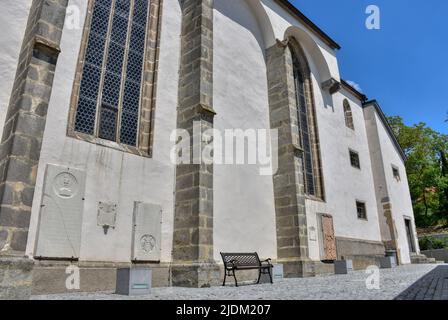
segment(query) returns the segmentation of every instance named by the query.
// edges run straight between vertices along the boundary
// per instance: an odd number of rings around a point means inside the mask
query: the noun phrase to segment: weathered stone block
[[[391,256],[387,256],[389,257],[385,257],[381,258],[380,263],[380,267],[386,269],[395,268],[397,265],[396,258]]]
[[[184,287],[199,288],[215,286],[220,283],[220,270],[218,265],[214,264],[207,264],[202,264],[180,265],[173,265],[172,270],[172,285],[175,287]]]
[[[348,272],[353,271],[353,261],[351,260],[339,260],[334,262],[334,270],[335,274],[348,274]]]
[[[32,204],[34,197],[34,188],[30,187],[24,187],[24,188],[21,193],[21,198],[23,205],[30,207],[32,206]]]
[[[0,300],[25,300],[30,298],[31,294],[33,261],[29,259],[12,257],[0,256]]]
[[[0,251],[5,245],[7,240],[8,234],[9,233],[5,230],[0,230]]]
[[[19,118],[18,116],[17,123],[16,132],[31,136],[38,136],[42,138],[45,127],[46,119],[42,117],[28,113],[20,113]]]
[[[13,233],[11,243],[11,249],[15,251],[22,252],[26,250],[28,231],[26,230],[15,230]]]
[[[29,161],[16,158],[10,158],[7,163],[7,167],[6,178],[8,182],[13,183],[20,182],[26,184],[32,184],[33,182],[31,174],[32,170],[32,165]]]
[[[191,244],[191,237],[189,229],[177,229],[179,230],[174,230],[173,237],[173,244],[177,246],[187,246]]]
[[[23,228],[27,228],[30,222],[31,210],[24,210],[19,207],[8,207],[2,206],[0,212],[0,225],[6,227]]]
[[[315,276],[315,267],[314,262],[310,261],[285,261],[279,260],[279,263],[283,264],[283,270],[285,279],[286,278],[298,278],[311,277]]]

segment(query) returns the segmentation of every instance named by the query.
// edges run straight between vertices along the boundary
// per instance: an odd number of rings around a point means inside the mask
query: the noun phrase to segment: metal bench
[[[224,277],[223,286],[225,286],[227,276],[233,276],[235,280],[235,286],[238,287],[237,277],[236,279],[235,271],[240,270],[258,270],[259,274],[257,284],[260,282],[261,276],[263,274],[269,274],[271,284],[273,283],[272,274],[272,270],[273,266],[271,263],[271,259],[268,259],[261,261],[257,253],[255,252],[253,253],[221,253],[224,265]]]

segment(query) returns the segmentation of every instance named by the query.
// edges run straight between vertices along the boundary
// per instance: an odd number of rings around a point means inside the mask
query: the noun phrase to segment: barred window
[[[345,120],[346,127],[347,127],[353,130],[355,129],[354,125],[353,116],[352,112],[351,107],[347,99],[346,98],[343,102],[343,104]]]
[[[357,201],[356,202],[357,213],[358,219],[367,220],[366,204],[365,202]]]
[[[150,17],[150,0],[91,0],[90,7],[90,16],[83,61],[77,98],[73,129],[77,133],[84,134],[138,148],[138,134],[140,125],[140,118],[146,56],[146,40]]]

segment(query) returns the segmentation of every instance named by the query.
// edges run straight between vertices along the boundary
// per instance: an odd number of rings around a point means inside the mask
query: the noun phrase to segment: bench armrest
[[[263,260],[261,261],[262,265],[264,263],[266,263],[270,266],[272,266],[271,261],[273,260],[269,258],[265,260]]]

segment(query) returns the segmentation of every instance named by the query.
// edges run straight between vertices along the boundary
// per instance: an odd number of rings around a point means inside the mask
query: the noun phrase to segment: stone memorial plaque
[[[78,258],[80,247],[85,184],[85,172],[77,169],[48,164],[46,170],[43,186],[43,193],[40,212],[38,233],[35,254],[36,257],[54,258]]]
[[[102,227],[109,228],[115,228],[116,226],[117,208],[117,204],[113,203],[99,202],[98,209],[97,224]]]
[[[160,261],[161,243],[161,215],[162,211],[161,207],[157,205],[139,202],[136,202],[134,208],[134,219],[132,260],[143,261]]]

